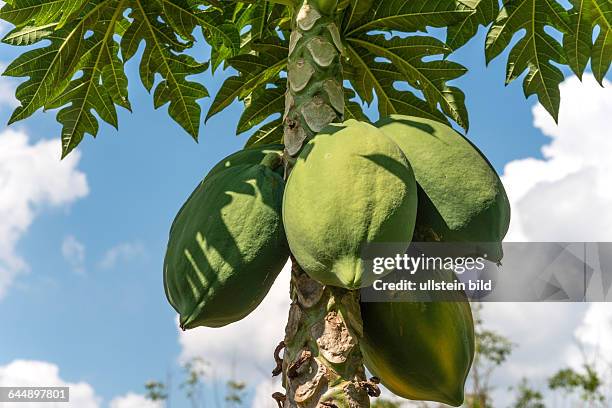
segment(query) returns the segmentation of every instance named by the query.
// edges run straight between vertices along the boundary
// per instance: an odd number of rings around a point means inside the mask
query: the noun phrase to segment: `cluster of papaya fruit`
[[[376,277],[366,266],[363,256],[364,246],[380,244],[396,253],[404,253],[412,241],[463,242],[469,255],[486,255],[491,262],[502,259],[501,243],[509,224],[509,204],[501,181],[485,157],[467,139],[444,124],[417,117],[393,116],[372,124],[352,120],[328,126],[303,147],[286,182],[283,178],[282,145],[270,145],[245,149],[224,159],[210,171],[180,210],[172,226],[164,267],[164,282],[167,298],[180,315],[181,328],[187,329],[199,326],[218,327],[240,320],[254,310],[263,299],[291,253],[305,272],[319,283],[355,290],[370,285]],[[474,336],[471,310],[464,297],[457,302],[385,302],[360,304],[365,336],[360,343],[366,367],[393,392],[405,398],[438,401],[458,406],[463,400],[463,388],[474,354]]]

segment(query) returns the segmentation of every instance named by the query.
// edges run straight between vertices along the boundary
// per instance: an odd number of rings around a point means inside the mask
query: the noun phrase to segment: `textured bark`
[[[288,89],[286,95],[284,121],[284,142],[288,156],[296,156],[304,142],[330,123],[342,120],[344,109],[344,101],[341,58],[342,48],[338,26],[334,20],[334,16],[323,15],[310,0],[307,0],[294,14],[293,28],[290,39],[288,63]]]
[[[292,303],[286,328],[284,344],[285,348],[282,365],[283,384],[286,390],[286,397],[281,406],[285,408],[304,407],[311,408],[338,407],[364,408],[369,407],[369,393],[373,394],[377,392],[376,384],[367,381],[365,375],[359,343],[363,331],[358,298],[359,292],[324,286],[309,278],[294,261],[292,270],[291,287]]]
[[[274,397],[280,407],[321,408],[365,408],[369,407],[369,395],[375,395],[379,392],[375,383],[366,380],[359,343],[363,330],[359,305],[359,292],[324,286],[309,278],[292,257],[291,297],[292,301],[284,341],[277,349],[275,355],[278,366],[273,374],[281,374],[286,394],[275,393]],[[284,131],[286,174],[290,172],[292,163],[306,141],[330,123],[342,120],[344,109],[341,60],[342,48],[338,28],[333,15],[325,15],[323,11],[317,8],[317,2],[306,0],[295,13],[290,43]],[[282,361],[279,355],[284,347]]]

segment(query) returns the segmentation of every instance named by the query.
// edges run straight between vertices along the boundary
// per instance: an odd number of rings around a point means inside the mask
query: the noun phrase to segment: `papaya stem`
[[[367,382],[359,342],[363,334],[359,302],[359,292],[324,286],[309,277],[300,267],[292,255],[291,292],[292,301],[285,333],[282,363],[282,380],[286,393],[282,402],[282,408],[312,407],[369,408],[369,395],[377,396],[380,392],[374,379]],[[344,97],[342,67],[343,48],[334,12],[336,4],[335,0],[305,0],[294,13],[288,60],[288,85],[286,93],[284,121],[284,152],[285,174],[287,178],[304,144],[331,122],[342,122],[344,114]]]
[[[285,155],[291,157],[297,156],[304,143],[330,123],[342,121],[344,112],[344,99],[342,65],[341,60],[343,49],[335,14],[324,14],[319,5],[322,1],[305,0],[299,9],[294,11],[289,45],[287,90],[285,95],[284,132]]]

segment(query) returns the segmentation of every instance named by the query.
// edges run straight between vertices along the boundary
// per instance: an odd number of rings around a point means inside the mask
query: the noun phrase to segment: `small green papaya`
[[[205,179],[211,177],[220,171],[235,166],[247,164],[254,164],[261,163],[268,154],[273,153],[282,154],[283,150],[283,146],[278,144],[269,144],[267,145],[255,146],[238,151],[224,158],[212,168],[206,176]]]
[[[463,242],[461,251],[467,251],[462,255],[487,255],[487,259],[494,262],[500,261],[503,255],[501,243],[509,227],[510,213],[510,205],[503,185],[497,174],[483,154],[464,137],[448,126],[435,121],[421,118],[397,115],[379,120],[375,125],[396,143],[402,150],[413,167],[419,190],[418,211],[415,238],[425,241]]]
[[[308,142],[298,157],[287,182],[283,203],[283,218],[290,249],[300,266],[314,279],[322,283],[352,289],[368,286],[377,278],[363,260],[363,252],[371,245],[386,244],[385,249],[394,251],[392,255],[404,252],[410,244],[415,221],[417,200],[416,185],[411,167],[401,150],[388,138],[372,125],[352,120],[342,124],[330,125]]]
[[[287,261],[289,253],[282,223],[281,211],[284,182],[283,177],[267,165],[258,163],[260,154],[250,156],[256,164],[234,164],[207,177],[194,191],[179,212],[171,228],[164,264],[164,284],[166,295],[170,303],[180,315],[180,324],[183,329],[189,329],[199,326],[220,327],[242,319],[257,307],[268,292],[275,279]]]
[[[313,2],[318,10],[323,14],[326,15],[331,15],[335,11],[338,4],[338,0],[313,0]]]
[[[360,342],[365,365],[371,373],[379,378],[382,384],[395,394],[406,399],[434,401],[454,406],[460,406],[464,399],[464,387],[473,360],[475,349],[474,328],[470,305],[467,301],[421,302],[397,301],[395,302],[361,302],[361,309],[364,331],[364,335]]]

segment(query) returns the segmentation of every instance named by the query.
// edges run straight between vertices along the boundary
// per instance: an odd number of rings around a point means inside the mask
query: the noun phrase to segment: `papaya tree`
[[[5,75],[24,79],[15,92],[20,104],[12,114],[10,124],[27,118],[39,110],[56,110],[61,129],[62,159],[80,144],[86,134],[97,136],[100,121],[118,127],[117,108],[131,109],[125,64],[138,57],[140,82],[151,92],[155,108],[167,107],[168,115],[197,140],[203,123],[237,100],[245,104],[235,132],[252,132],[244,149],[226,158],[213,168],[184,204],[173,223],[164,264],[164,284],[169,302],[179,312],[181,328],[225,326],[245,317],[262,301],[287,259],[292,260],[291,299],[286,334],[276,349],[274,375],[282,375],[284,390],[272,396],[281,407],[368,407],[370,398],[380,395],[379,382],[402,397],[460,405],[474,350],[474,330],[469,306],[460,294],[454,307],[413,303],[364,307],[358,291],[373,280],[361,257],[362,248],[383,242],[396,253],[404,252],[412,241],[474,242],[465,249],[470,254],[491,253],[493,262],[501,260],[501,242],[509,224],[509,205],[501,182],[483,155],[456,130],[468,131],[469,121],[464,92],[450,82],[466,74],[466,68],[452,60],[452,53],[473,38],[480,26],[489,27],[484,51],[487,63],[509,48],[506,84],[522,77],[525,96],[533,95],[557,119],[564,64],[581,78],[589,62],[596,79],[602,83],[612,60],[611,7],[609,0],[571,0],[570,10],[552,0],[438,0],[6,0],[0,18],[14,26],[2,42],[27,49],[5,69]],[[194,77],[207,71],[231,70],[203,116],[200,103],[210,92]],[[381,120],[371,124],[362,108],[375,103]],[[205,41],[209,53],[204,60],[194,57],[194,46]],[[453,335],[411,337],[410,328]],[[429,28],[445,28],[444,35],[432,36]],[[375,376],[367,379],[363,361]]]

